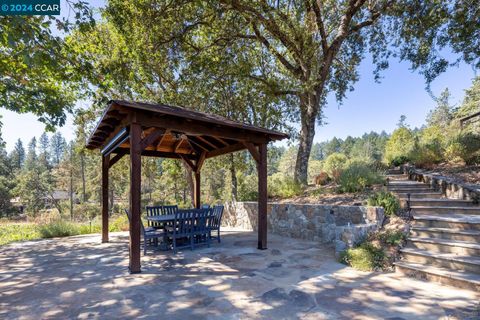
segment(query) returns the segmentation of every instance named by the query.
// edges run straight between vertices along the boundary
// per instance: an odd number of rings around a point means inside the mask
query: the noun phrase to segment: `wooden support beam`
[[[109,169],[110,155],[105,155],[107,156],[102,156],[102,187],[101,185],[102,191],[102,242],[105,243],[109,241],[109,201],[108,197],[109,191]]]
[[[190,142],[191,143],[197,146],[201,149],[207,152],[211,151],[203,145],[198,142],[194,140],[192,136],[187,136],[187,137]]]
[[[267,144],[259,144],[259,161],[257,166],[258,174],[258,249],[263,250],[267,249]]]
[[[194,202],[195,208],[199,209],[201,206],[201,177],[200,172],[195,172],[194,175]]]
[[[221,138],[214,136],[210,136],[217,141],[218,141],[225,146],[227,146],[230,144],[228,143],[224,140]]]
[[[196,163],[196,168],[195,172],[200,173],[200,172],[205,160],[206,160],[206,152],[202,152],[199,157]]]
[[[235,143],[237,144],[230,145],[226,147],[207,152],[206,157],[207,159],[213,157],[241,150],[246,149],[245,145],[242,143]]]
[[[173,148],[173,152],[175,153],[179,150],[178,149],[184,140],[181,138],[174,144]]]
[[[209,146],[213,148],[213,149],[217,149],[219,147],[217,146],[204,138],[200,136],[195,136],[195,138],[199,140]]]
[[[142,152],[144,150],[163,135],[165,132],[165,130],[163,129],[157,129],[151,133],[141,141],[141,148]]]
[[[170,134],[170,130],[168,129],[166,129],[164,133],[160,139],[156,147],[157,151],[159,149],[164,140],[165,140],[166,136]]]
[[[119,152],[118,152],[114,157],[110,159],[109,164],[109,168],[110,168],[120,160],[125,154],[129,153],[124,150],[123,150]]]
[[[178,154],[184,163],[194,172],[198,171],[197,170],[197,166],[191,162],[189,158],[182,154]]]
[[[141,137],[142,129],[138,123],[131,123],[130,128],[130,231],[129,254],[129,267],[130,273],[141,273],[140,252],[141,216]]]
[[[258,164],[260,161],[260,155],[258,150],[256,146],[253,144],[249,142],[242,142],[247,148],[252,156]]]
[[[150,114],[146,113],[142,113],[137,115],[137,121],[144,126],[163,128],[168,128],[174,131],[182,132],[188,135],[190,134],[214,136],[227,139],[240,140],[246,140],[255,143],[266,143],[270,141],[270,137],[268,133],[252,132],[244,129],[228,127],[228,126],[215,125],[205,122],[192,120],[169,115],[165,115],[159,116],[153,113]]]

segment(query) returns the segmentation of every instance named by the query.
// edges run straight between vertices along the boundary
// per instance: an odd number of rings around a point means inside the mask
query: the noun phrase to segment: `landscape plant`
[[[373,194],[368,198],[367,203],[370,206],[379,206],[384,208],[385,215],[389,216],[396,215],[400,208],[400,204],[398,200],[393,193],[385,191],[378,191]]]

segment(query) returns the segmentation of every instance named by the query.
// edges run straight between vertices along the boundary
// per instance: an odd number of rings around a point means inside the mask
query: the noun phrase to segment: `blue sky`
[[[347,93],[347,98],[341,106],[335,101],[334,97],[329,97],[327,106],[324,112],[327,124],[316,128],[315,142],[325,141],[334,137],[343,138],[349,136],[359,136],[366,132],[375,131],[379,132],[383,130],[390,132],[394,130],[401,115],[406,115],[408,124],[412,127],[419,127],[424,124],[426,115],[436,104],[426,91],[423,77],[417,73],[409,70],[409,63],[405,62],[391,61],[389,69],[383,72],[383,80],[379,83],[375,82],[372,72],[374,67],[368,57],[360,64],[360,80],[354,85],[355,91]],[[17,139],[22,139],[25,146],[33,136],[39,137],[44,132],[44,125],[36,120],[36,117],[30,114],[18,114],[0,108],[3,124],[2,135],[7,145],[7,150],[11,151]],[[464,90],[470,86],[475,73],[470,66],[462,64],[458,67],[452,67],[433,82],[432,89],[434,95],[439,95],[442,90],[448,87],[452,94],[452,102],[460,103],[463,98]],[[74,133],[71,116],[69,116],[66,125],[58,129],[68,140],[72,140]],[[95,1],[95,6],[99,6],[102,1]]]

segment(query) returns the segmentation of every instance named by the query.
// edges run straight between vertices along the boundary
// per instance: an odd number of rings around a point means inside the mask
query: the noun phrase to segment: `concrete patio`
[[[151,252],[142,259],[142,274],[128,274],[128,233],[111,233],[111,243],[100,244],[100,234],[11,244],[0,248],[0,318],[5,319],[96,319],[126,319],[130,318],[149,319],[349,319],[480,319],[480,307],[477,293],[403,277],[394,273],[378,273],[360,272],[335,262],[333,248],[312,242],[269,235],[268,250],[262,251],[255,249],[257,239],[255,233],[230,230],[224,233],[222,244],[214,243],[211,248],[200,248],[194,251],[187,250],[175,255],[170,252]]]

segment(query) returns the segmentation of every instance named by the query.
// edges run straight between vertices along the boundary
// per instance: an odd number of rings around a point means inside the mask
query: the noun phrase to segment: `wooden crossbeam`
[[[246,147],[249,151],[250,153],[257,163],[257,165],[260,161],[260,154],[257,148],[253,143],[247,142],[242,142]]]
[[[218,147],[204,138],[200,136],[195,136],[195,138],[206,144],[214,149],[217,149]]]
[[[197,167],[194,163],[193,164],[189,158],[182,154],[179,154],[179,155],[182,160],[193,172],[197,172]]]
[[[168,129],[166,129],[163,135],[160,139],[156,147],[157,151],[158,150],[168,134],[170,134],[170,130]]]
[[[226,142],[226,141],[219,137],[214,136],[210,136],[215,140],[218,141],[225,146],[227,146],[230,144]]]
[[[125,154],[129,153],[123,150],[118,153],[112,158],[110,159],[109,164],[109,168],[110,168],[120,160]]]
[[[192,136],[187,136],[189,141],[197,146],[203,150],[207,152],[211,151],[210,150],[204,146],[200,144],[196,141],[194,140]]]
[[[184,140],[183,139],[179,139],[174,145],[173,147],[173,151],[175,154],[178,150],[178,149]]]
[[[157,129],[151,133],[141,141],[141,145],[140,147],[142,151],[145,149],[158,139],[162,135],[165,133],[165,130],[161,129]]]
[[[237,144],[230,145],[226,147],[207,152],[206,157],[207,159],[213,157],[241,150],[246,149],[245,145],[242,143],[235,143]]]
[[[207,153],[206,152],[202,152],[199,157],[196,163],[196,168],[195,172],[198,173],[200,172],[206,158]]]

